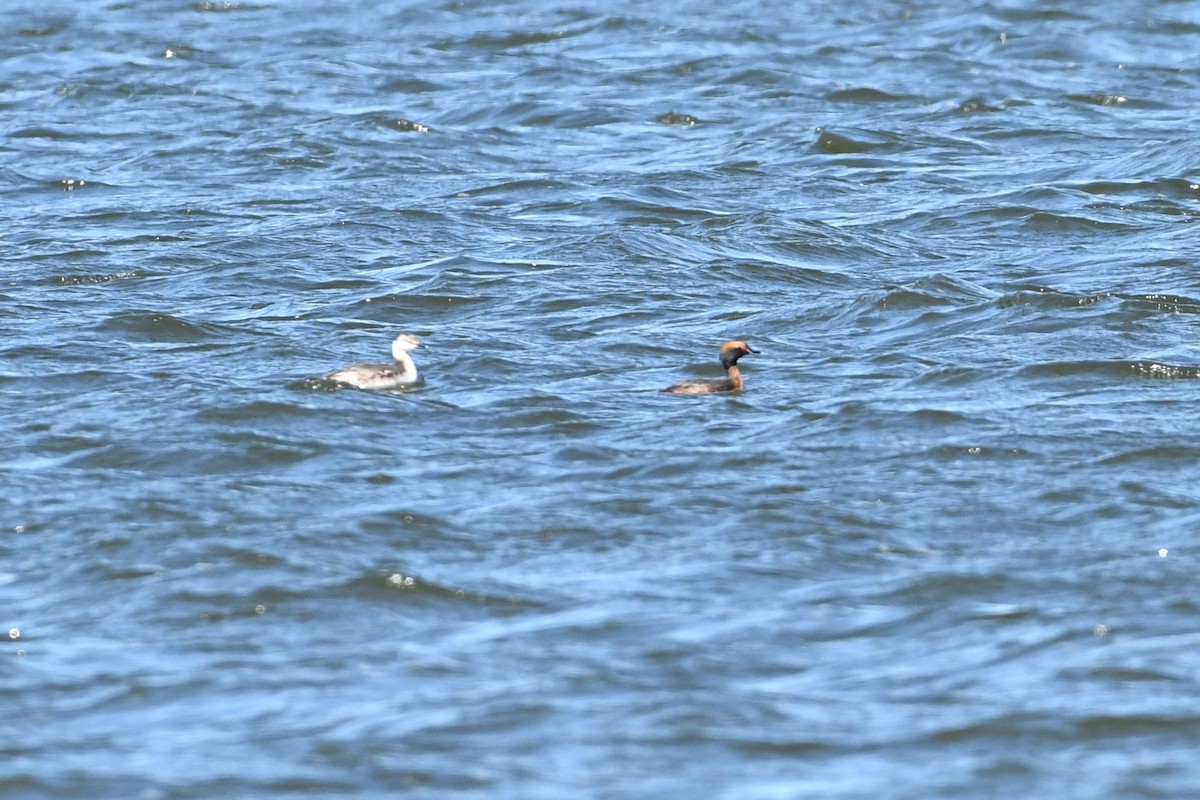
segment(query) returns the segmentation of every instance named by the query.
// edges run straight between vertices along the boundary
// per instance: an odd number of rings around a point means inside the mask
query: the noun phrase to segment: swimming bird
[[[760,353],[741,340],[732,340],[722,345],[720,352],[720,361],[726,372],[726,378],[715,380],[689,380],[680,382],[661,390],[668,393],[687,394],[716,393],[742,391],[745,386],[737,362],[743,355]]]
[[[394,360],[393,364],[373,363],[351,365],[324,375],[323,378],[362,389],[386,389],[402,387],[416,383],[418,379],[418,371],[409,353],[421,345],[419,338],[411,334],[399,334],[392,344],[392,356]]]

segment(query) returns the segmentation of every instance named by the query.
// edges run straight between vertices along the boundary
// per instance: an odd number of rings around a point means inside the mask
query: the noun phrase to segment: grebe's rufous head
[[[735,364],[743,356],[749,354],[757,354],[760,352],[753,349],[746,343],[740,340],[732,340],[724,344],[721,348],[720,357],[722,365],[727,368]]]

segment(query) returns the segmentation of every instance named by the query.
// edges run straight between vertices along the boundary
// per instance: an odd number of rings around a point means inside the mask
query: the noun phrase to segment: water
[[[4,451],[0,513],[0,627],[18,629],[0,652],[4,797],[665,797],[768,798],[1187,797],[1200,793],[1200,631],[1195,587],[1200,449],[1192,440],[1200,383],[1195,107],[1200,100],[1200,11],[1191,3],[696,3],[657,4],[160,2],[8,5],[0,14],[0,301]],[[401,393],[340,390],[311,378],[350,362],[383,359],[400,331],[421,335],[423,385]],[[678,379],[718,375],[717,346],[737,336],[763,352],[743,360],[748,390],[738,397],[674,397],[657,391]]]

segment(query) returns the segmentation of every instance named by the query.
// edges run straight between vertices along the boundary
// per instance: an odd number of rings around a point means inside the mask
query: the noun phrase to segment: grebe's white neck
[[[417,367],[412,359],[407,352],[399,351],[394,353],[396,365],[405,382],[416,382],[418,377]]]
[[[406,378],[415,382],[417,378],[417,368],[409,353],[421,346],[419,338],[411,334],[399,334],[392,344],[392,356]]]

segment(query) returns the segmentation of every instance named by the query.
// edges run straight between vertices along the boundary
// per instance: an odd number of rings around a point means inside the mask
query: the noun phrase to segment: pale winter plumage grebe
[[[736,362],[744,355],[759,353],[743,341],[735,340],[724,343],[720,351],[720,361],[726,372],[726,378],[717,380],[689,380],[677,383],[663,390],[668,393],[687,394],[713,393],[742,391],[745,385]]]
[[[393,364],[374,363],[370,364],[356,364],[325,374],[323,378],[362,389],[389,389],[410,385],[418,381],[417,369],[409,353],[422,345],[417,336],[410,334],[399,334],[392,344]]]

